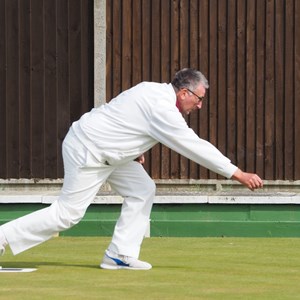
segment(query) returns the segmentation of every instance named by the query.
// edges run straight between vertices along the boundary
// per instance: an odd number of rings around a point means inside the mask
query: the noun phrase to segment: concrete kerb
[[[226,204],[300,204],[300,181],[265,181],[264,189],[253,192],[249,191],[236,182],[229,180],[190,180],[156,180],[157,192],[154,203],[161,204],[187,204],[191,203]],[[54,180],[48,179],[0,179],[0,203],[36,203],[49,204],[57,199],[63,182],[62,178]],[[122,204],[123,198],[114,194],[111,190],[109,185],[105,183],[99,191],[92,204]]]

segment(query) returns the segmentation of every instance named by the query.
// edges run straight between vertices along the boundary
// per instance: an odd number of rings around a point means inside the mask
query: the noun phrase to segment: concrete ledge
[[[218,194],[209,194],[205,195],[201,194],[157,194],[154,201],[155,204],[193,204],[199,203],[214,204],[300,204],[300,194],[285,192],[263,193],[258,193],[254,192],[250,194],[233,192],[227,193],[223,192]],[[58,193],[46,193],[42,194],[32,193],[0,193],[0,203],[7,203],[11,204],[16,203],[33,203],[50,204],[58,198]],[[92,204],[120,204],[123,202],[123,198],[117,195],[111,194],[98,194],[95,198]]]
[[[212,204],[300,204],[300,181],[265,181],[264,188],[258,191],[252,192],[245,188],[235,181],[229,180],[208,180],[177,179],[173,180],[155,180],[157,187],[157,193],[154,203],[171,204],[207,203]],[[63,183],[63,179],[0,179],[0,203],[34,203],[49,204],[57,199]],[[95,198],[92,204],[122,204],[123,198],[114,194],[108,184],[104,184]]]

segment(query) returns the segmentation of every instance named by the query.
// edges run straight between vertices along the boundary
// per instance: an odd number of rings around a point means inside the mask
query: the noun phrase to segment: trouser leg
[[[74,136],[69,135],[64,142],[63,153],[65,172],[64,183],[58,200],[48,207],[37,211],[2,225],[1,228],[8,242],[13,254],[17,254],[41,243],[49,239],[56,233],[69,228],[78,223],[84,215],[87,208],[106,179],[113,170],[112,167],[100,165],[87,151],[82,144],[78,142]]]
[[[109,249],[119,254],[138,258],[142,241],[148,225],[154,197],[155,195],[155,185],[153,181],[145,171],[141,164],[134,161],[117,168],[108,179],[108,181],[113,189],[125,198],[121,210],[121,214],[116,224]]]

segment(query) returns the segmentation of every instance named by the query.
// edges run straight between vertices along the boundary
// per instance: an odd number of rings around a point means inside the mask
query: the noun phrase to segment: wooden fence
[[[41,0],[0,0],[0,126],[1,130],[0,149],[0,178],[59,178],[63,176],[63,171],[61,153],[61,144],[71,122],[79,118],[82,113],[90,109],[93,105],[93,1]]]
[[[184,67],[193,67],[201,70],[209,79],[210,87],[207,98],[199,114],[191,115],[188,120],[189,124],[202,138],[207,139],[214,144],[237,165],[250,172],[258,172],[263,178],[273,180],[277,179],[292,180],[300,179],[300,81],[300,1],[295,0],[128,0],[107,0],[107,95],[108,99],[136,83],[144,80],[169,82],[176,71]],[[215,175],[167,149],[159,145],[148,154],[146,168],[154,178],[215,178]]]
[[[143,80],[169,82],[176,71],[184,67],[193,67],[201,70],[209,80],[210,88],[201,111],[190,116],[187,120],[192,128],[203,138],[212,142],[236,164],[245,170],[258,173],[266,179],[300,180],[300,98],[300,0],[106,0],[107,38],[106,91],[107,101],[123,90]],[[93,0],[0,0],[0,178],[59,178],[63,176],[61,156],[61,143],[71,122],[93,106]],[[147,153],[145,167],[152,177],[166,179],[189,178],[217,178],[214,174],[160,145]]]

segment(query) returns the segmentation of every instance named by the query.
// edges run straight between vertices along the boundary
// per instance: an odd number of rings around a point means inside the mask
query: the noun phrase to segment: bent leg
[[[120,216],[116,224],[109,250],[113,251],[119,254],[138,258],[142,241],[148,225],[153,202],[155,194],[155,183],[146,172],[141,164],[133,161],[116,169],[108,179],[108,181],[113,189],[122,196],[124,197],[124,201],[122,207]]]
[[[49,239],[56,233],[69,228],[79,222],[84,215],[87,208],[95,196],[101,186],[114,168],[100,165],[97,161],[92,158],[83,145],[79,143],[73,136],[69,136],[64,146],[63,154],[65,171],[64,183],[58,200],[48,207],[37,211],[2,225],[1,229],[4,234],[13,253],[15,255],[39,244]],[[92,162],[92,165],[88,165]]]

